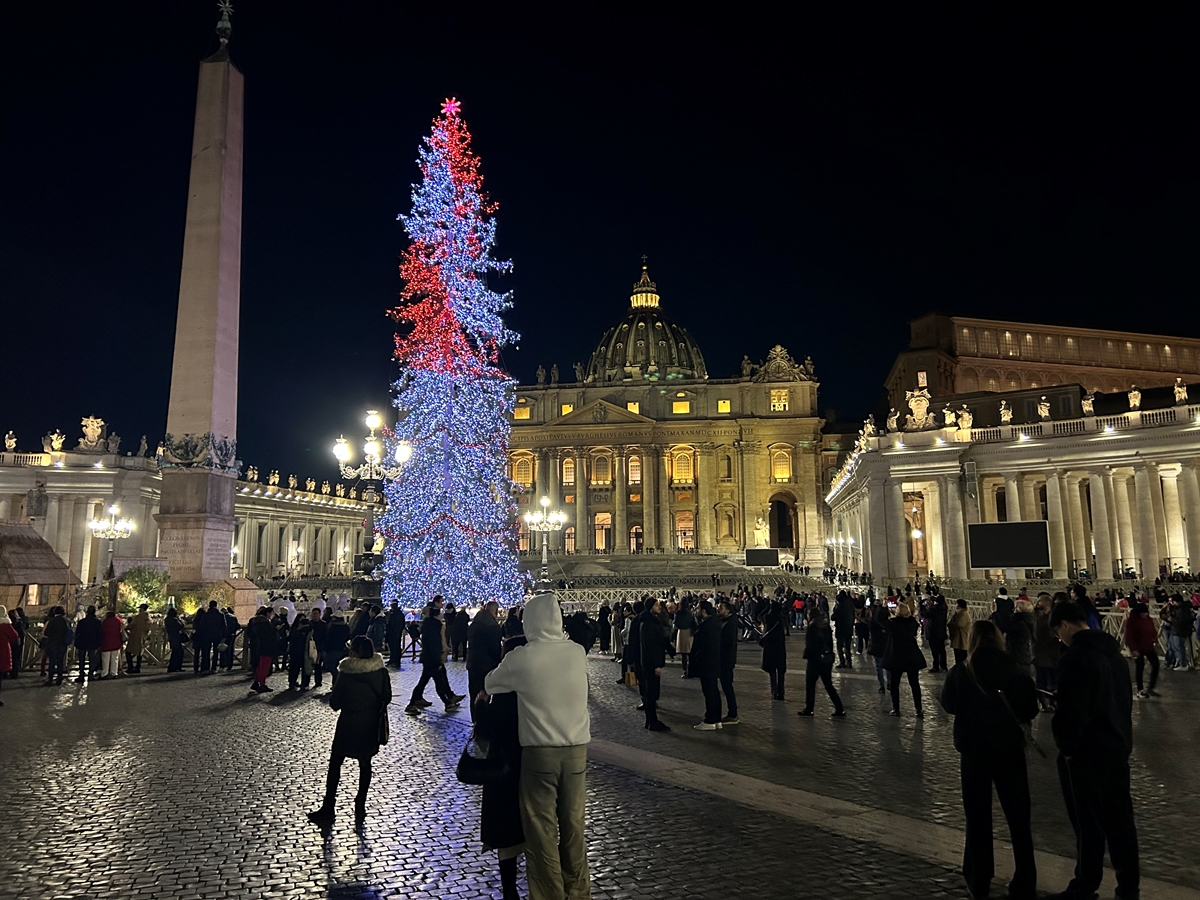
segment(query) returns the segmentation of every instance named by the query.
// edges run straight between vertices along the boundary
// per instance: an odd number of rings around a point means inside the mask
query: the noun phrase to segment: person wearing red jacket
[[[6,607],[0,605],[0,679],[17,668],[17,653],[20,643],[19,634],[10,622]],[[0,701],[0,707],[4,703]]]
[[[1143,602],[1136,602],[1126,620],[1124,628],[1124,641],[1135,661],[1135,666],[1137,689],[1136,698],[1143,699],[1158,695],[1155,689],[1159,671],[1159,663],[1157,651],[1158,634],[1154,623],[1148,614],[1148,606]],[[1143,674],[1147,659],[1150,664],[1150,675],[1147,689],[1143,689]]]
[[[120,656],[123,643],[122,635],[124,623],[115,610],[109,610],[101,625],[101,680],[117,677],[119,673]]]

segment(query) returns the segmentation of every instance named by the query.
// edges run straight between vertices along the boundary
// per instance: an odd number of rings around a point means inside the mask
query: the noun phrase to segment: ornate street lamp
[[[412,456],[412,446],[406,441],[398,441],[394,454],[395,466],[384,466],[383,461],[383,442],[376,432],[382,425],[382,420],[377,410],[367,410],[365,423],[369,430],[363,444],[364,462],[357,466],[349,465],[352,451],[344,436],[339,436],[333,449],[333,454],[338,461],[341,474],[347,480],[361,479],[363,483],[362,497],[368,508],[365,525],[364,550],[362,557],[362,572],[369,577],[377,564],[374,552],[374,504],[380,499],[377,490],[381,481],[385,479],[394,479],[400,474],[401,468]]]
[[[542,590],[549,590],[548,555],[548,536],[551,531],[558,531],[562,529],[566,521],[567,517],[565,513],[557,510],[549,511],[550,499],[544,496],[540,499],[541,510],[534,512],[527,512],[523,517],[530,531],[541,533],[541,566],[537,589]]]
[[[118,520],[119,507],[113,503],[108,509],[109,516],[107,519],[93,520],[88,523],[88,528],[97,539],[109,541],[109,556],[107,572],[105,578],[110,580],[114,577],[113,558],[116,540],[128,538],[134,530],[134,521],[123,518]]]

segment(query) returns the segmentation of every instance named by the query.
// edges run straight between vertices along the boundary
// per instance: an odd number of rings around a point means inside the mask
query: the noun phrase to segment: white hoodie
[[[587,705],[588,695],[586,656],[583,647],[567,638],[563,630],[561,610],[553,592],[534,596],[524,608],[523,625],[528,645],[516,648],[506,654],[498,667],[486,676],[484,686],[488,694],[516,692],[518,701],[519,737],[522,747],[560,747],[585,745],[590,742],[590,719]]]

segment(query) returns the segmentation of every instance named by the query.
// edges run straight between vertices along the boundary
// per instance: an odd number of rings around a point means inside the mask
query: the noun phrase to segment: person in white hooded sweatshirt
[[[512,692],[517,694],[519,739],[523,749],[520,786],[520,812],[525,835],[526,868],[530,900],[584,900],[591,897],[584,828],[587,745],[590,741],[586,656],[583,647],[569,640],[563,630],[562,614],[554,592],[535,595],[525,606],[523,621],[527,645],[510,651],[486,677],[482,695]]]

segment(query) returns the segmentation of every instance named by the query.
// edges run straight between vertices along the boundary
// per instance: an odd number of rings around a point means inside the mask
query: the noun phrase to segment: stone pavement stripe
[[[606,740],[594,739],[589,746],[589,760],[618,767],[654,780],[708,793],[752,808],[793,819],[851,839],[872,842],[904,854],[958,867],[962,858],[962,835],[957,830],[874,808],[764,781],[759,779]],[[1067,885],[1074,873],[1074,859],[1037,851],[1038,884]],[[1143,877],[1140,882],[1143,896],[1164,900],[1200,900],[1200,890]],[[997,840],[996,877],[1006,882],[1013,874],[1010,844]],[[1105,868],[1105,886],[1110,889],[1115,882],[1113,870]],[[1005,830],[1001,819],[996,833]]]

